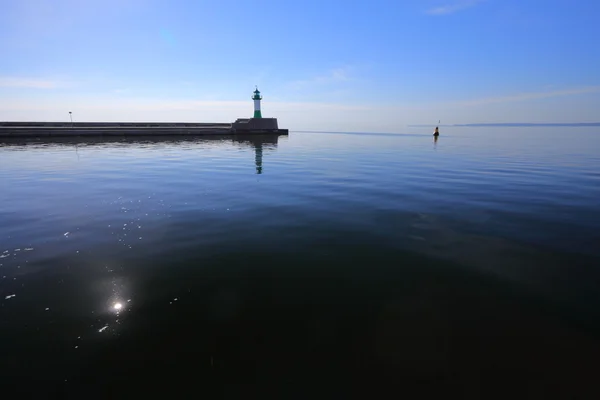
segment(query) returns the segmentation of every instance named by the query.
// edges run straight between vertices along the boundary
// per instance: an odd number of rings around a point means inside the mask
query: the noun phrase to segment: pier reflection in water
[[[280,137],[288,135],[272,134],[224,135],[190,137],[172,136],[125,137],[121,138],[112,136],[100,137],[52,137],[30,138],[0,138],[0,148],[21,150],[51,147],[72,147],[77,151],[80,147],[110,146],[114,144],[131,146],[140,145],[144,146],[151,145],[200,145],[205,144],[213,146],[218,145],[226,146],[234,144],[241,147],[254,149],[256,174],[263,174],[263,152],[276,150]]]

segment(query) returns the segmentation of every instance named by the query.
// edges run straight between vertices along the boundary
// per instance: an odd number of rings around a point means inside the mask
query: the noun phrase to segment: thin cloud
[[[61,86],[59,82],[51,80],[28,78],[1,77],[0,77],[0,88],[22,88],[45,89],[53,89]]]
[[[217,110],[221,112],[244,110],[249,109],[253,106],[250,101],[213,101],[197,100],[153,99],[136,98],[124,99],[111,98],[111,100],[94,101],[94,100],[84,102],[78,106],[81,109],[96,110],[111,110],[119,108],[124,109],[140,111],[163,111],[168,110],[172,111]],[[269,102],[265,104],[266,109],[274,111],[276,110],[280,111],[299,110],[305,111],[312,110],[334,110],[347,111],[368,110],[372,107],[364,106],[330,103],[296,102]],[[29,103],[22,103],[21,107],[27,107]],[[49,108],[54,108],[50,104]]]
[[[498,103],[503,103],[518,102],[538,99],[559,97],[564,96],[575,95],[600,92],[600,86],[588,86],[584,87],[567,89],[542,92],[534,92],[522,93],[509,96],[504,96],[485,98],[466,101],[447,103],[447,105],[458,106],[462,107],[475,106]]]
[[[337,68],[329,71],[328,73],[307,79],[293,81],[289,83],[290,88],[299,89],[312,86],[319,85],[331,84],[335,83],[344,82],[351,80],[350,67],[345,67],[343,68]]]
[[[468,0],[450,4],[449,4],[432,8],[426,11],[427,14],[436,16],[452,14],[459,11],[469,8],[473,7],[483,2],[483,0]]]
[[[123,99],[116,96],[76,98],[70,96],[51,102],[31,96],[32,98],[4,99],[0,96],[0,120],[15,121],[69,121],[68,111],[72,111],[74,120],[81,121],[182,122],[213,122],[228,123],[240,118],[251,117],[253,112],[251,100],[241,101],[214,101],[149,98]],[[275,102],[267,101],[263,108],[263,116],[278,118],[280,126],[291,129],[306,130],[355,130],[366,131],[373,130],[381,131],[383,124],[390,119],[378,115],[377,107],[357,106],[335,103],[287,102]],[[399,112],[395,111],[391,119],[396,126]]]

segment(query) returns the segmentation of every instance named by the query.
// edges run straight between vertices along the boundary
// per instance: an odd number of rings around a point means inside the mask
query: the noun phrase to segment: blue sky
[[[100,0],[3,0],[0,20],[0,120],[66,120],[70,110],[77,120],[100,121],[227,121],[252,115],[251,92],[257,84],[263,93],[263,115],[279,117],[281,125],[295,129],[369,130],[393,131],[408,124],[498,122],[590,122],[600,120],[600,34],[596,21],[600,12],[600,2],[593,0],[486,0],[306,1]]]

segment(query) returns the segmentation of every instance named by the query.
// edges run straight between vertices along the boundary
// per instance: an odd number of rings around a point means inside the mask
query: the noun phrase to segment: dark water
[[[264,137],[251,140],[212,139],[176,140],[58,140],[29,144],[4,142],[0,147],[0,381],[3,391],[23,398],[34,394],[44,398],[128,398],[151,395],[226,398],[374,398],[458,395],[462,398],[598,398],[596,361],[600,358],[600,132],[595,128],[447,128],[436,143],[422,128],[402,135],[292,132],[289,137]]]

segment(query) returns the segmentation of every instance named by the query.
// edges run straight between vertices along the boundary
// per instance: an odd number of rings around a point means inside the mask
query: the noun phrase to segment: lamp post
[[[69,111],[69,114],[71,122],[71,128],[73,128],[73,126],[72,113],[73,112]]]

